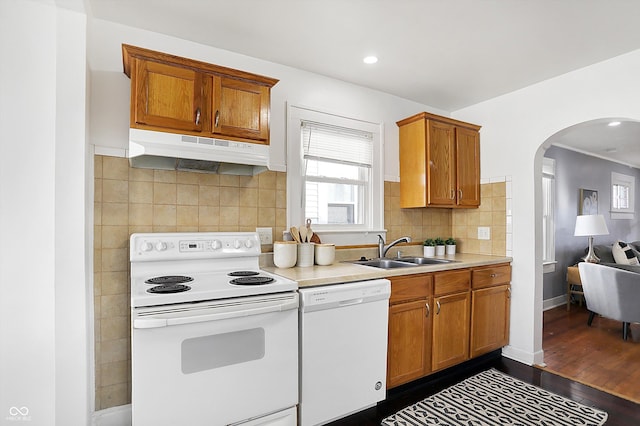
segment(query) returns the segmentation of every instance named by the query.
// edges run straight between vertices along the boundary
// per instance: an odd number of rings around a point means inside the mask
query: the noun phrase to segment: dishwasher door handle
[[[341,301],[339,302],[339,306],[346,306],[355,305],[363,303],[364,299],[362,298],[357,298],[348,300]]]

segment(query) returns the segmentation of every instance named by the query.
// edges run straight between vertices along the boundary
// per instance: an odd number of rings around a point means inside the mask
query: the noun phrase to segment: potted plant
[[[444,255],[445,253],[445,243],[443,239],[439,237],[438,236],[435,240],[436,247],[435,254],[438,256]]]
[[[431,257],[435,256],[435,248],[436,244],[434,240],[435,239],[429,238],[423,242],[423,253],[424,257]]]
[[[454,238],[453,237],[449,237],[445,242],[446,248],[446,254],[449,255],[454,255],[456,252],[456,242]]]

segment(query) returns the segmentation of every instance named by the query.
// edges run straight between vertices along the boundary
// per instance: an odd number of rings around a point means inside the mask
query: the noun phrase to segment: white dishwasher
[[[299,426],[312,426],[324,424],[374,405],[386,397],[386,369],[388,325],[388,301],[390,294],[390,282],[384,278],[374,280],[299,289],[300,297],[300,387]]]

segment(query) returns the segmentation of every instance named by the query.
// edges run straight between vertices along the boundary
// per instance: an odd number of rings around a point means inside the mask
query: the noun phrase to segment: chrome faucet
[[[399,243],[404,242],[411,242],[411,238],[409,236],[405,236],[397,239],[390,243],[391,244],[385,245],[385,243],[384,238],[380,235],[378,235],[379,240],[378,241],[378,245],[379,257],[381,258],[385,257],[385,256],[389,249]]]

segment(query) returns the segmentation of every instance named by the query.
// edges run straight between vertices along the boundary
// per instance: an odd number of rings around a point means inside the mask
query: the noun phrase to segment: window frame
[[[635,177],[615,172],[611,172],[611,198],[610,202],[611,207],[610,211],[611,215],[611,219],[634,219],[635,213],[634,209],[635,203]],[[616,185],[621,186],[629,187],[629,208],[614,208],[615,201],[614,199],[615,193],[614,188]]]
[[[543,273],[553,272],[557,263],[555,256],[555,203],[556,183],[555,179],[556,169],[556,162],[553,158],[543,157],[542,176],[542,204],[543,210],[542,214],[543,250],[542,256],[543,260]],[[547,197],[545,197],[545,179],[550,179]],[[545,216],[545,205],[550,213]]]
[[[345,245],[370,244],[376,242],[378,233],[385,236],[384,223],[384,187],[382,154],[384,129],[382,124],[343,116],[333,113],[307,107],[295,105],[287,105],[287,230],[292,226],[300,226],[306,222],[303,196],[304,192],[302,175],[303,153],[300,128],[303,121],[310,121],[371,132],[373,136],[373,154],[371,171],[370,194],[369,208],[370,212],[367,223],[360,225],[318,224],[312,223],[313,232],[318,232],[324,242]]]

